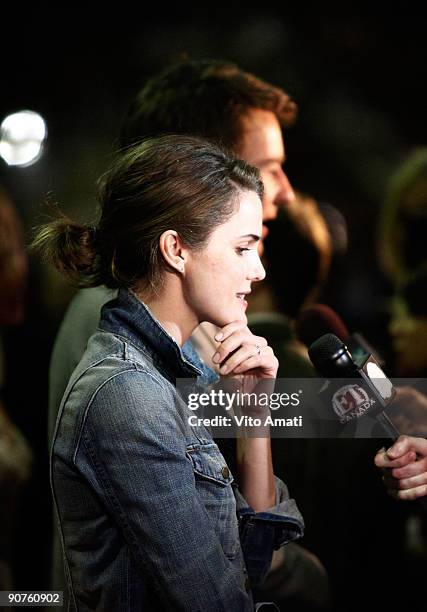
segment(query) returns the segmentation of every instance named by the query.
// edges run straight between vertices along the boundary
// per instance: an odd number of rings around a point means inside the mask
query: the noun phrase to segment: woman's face
[[[185,267],[184,284],[185,299],[195,314],[199,322],[208,321],[220,327],[234,321],[247,321],[245,312],[247,307],[246,296],[250,291],[252,282],[262,280],[266,275],[260,260],[257,249],[262,230],[262,203],[256,192],[244,191],[240,195],[235,214],[226,222],[214,230],[207,244],[202,251],[190,251]]]

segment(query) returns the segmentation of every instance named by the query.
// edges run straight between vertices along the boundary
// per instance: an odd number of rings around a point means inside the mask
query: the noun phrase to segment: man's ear
[[[167,230],[160,236],[159,243],[160,249],[164,259],[170,267],[181,273],[185,273],[185,265],[187,260],[188,248],[186,247],[178,234],[175,230]]]

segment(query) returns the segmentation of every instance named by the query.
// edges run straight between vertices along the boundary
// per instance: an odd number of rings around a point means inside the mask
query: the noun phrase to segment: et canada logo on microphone
[[[376,402],[363,388],[356,384],[349,384],[338,389],[334,394],[332,398],[332,403],[333,409],[342,424],[358,418],[364,415]]]

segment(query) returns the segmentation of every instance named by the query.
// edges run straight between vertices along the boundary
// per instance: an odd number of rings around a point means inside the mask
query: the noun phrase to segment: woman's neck
[[[148,307],[154,316],[171,337],[181,346],[186,342],[199,323],[195,315],[188,306],[183,298],[180,283],[173,282],[165,284],[159,293],[150,292],[150,294],[144,291],[136,292],[137,297],[143,301]]]

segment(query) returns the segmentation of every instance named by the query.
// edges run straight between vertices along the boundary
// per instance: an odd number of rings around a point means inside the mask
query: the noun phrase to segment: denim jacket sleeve
[[[109,511],[117,522],[143,574],[149,577],[166,609],[245,612],[253,609],[252,600],[239,573],[224,553],[205,506],[198,495],[192,464],[186,455],[186,440],[183,425],[175,410],[173,394],[151,372],[127,370],[108,380],[97,392],[86,414],[85,422],[75,460],[90,477]]]
[[[281,480],[275,477],[276,497],[276,505],[261,512],[256,512],[250,507],[237,486],[234,487],[239,523],[240,539],[251,586],[255,587],[263,581],[270,568],[273,550],[301,537],[304,532],[304,523],[301,515],[294,500],[290,499],[287,487]]]

